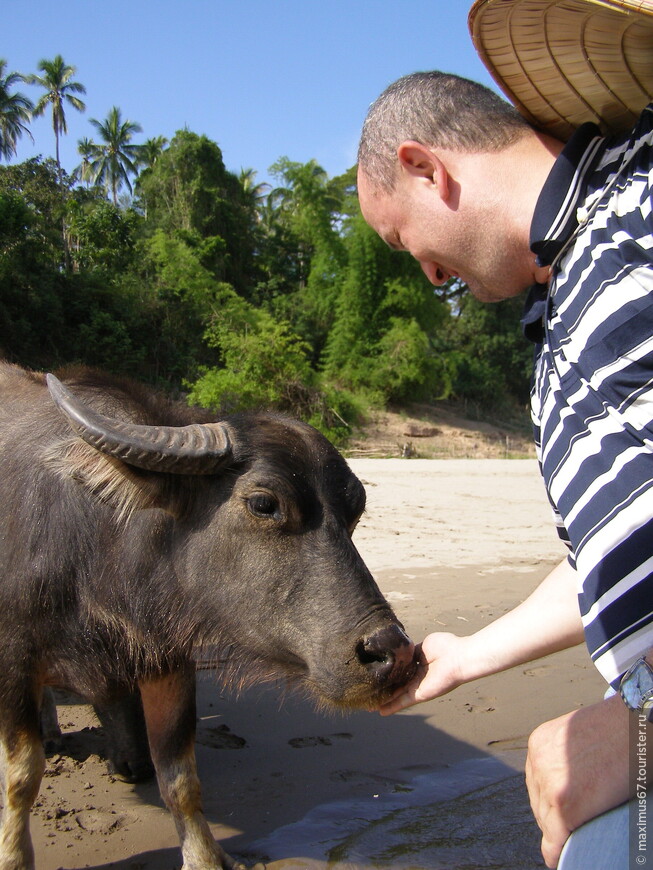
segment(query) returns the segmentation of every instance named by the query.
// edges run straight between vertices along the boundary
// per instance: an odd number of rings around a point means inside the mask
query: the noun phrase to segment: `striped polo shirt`
[[[524,319],[525,333],[538,342],[532,390],[532,411],[539,462],[561,536],[567,541],[577,570],[579,601],[589,651],[600,672],[614,686],[634,659],[653,647],[653,219],[652,215],[653,147],[653,103],[644,111],[630,135],[606,140],[592,123],[584,125],[574,135],[556,161],[538,201],[531,230],[531,245],[540,265],[552,265],[549,287],[534,287],[528,298]]]

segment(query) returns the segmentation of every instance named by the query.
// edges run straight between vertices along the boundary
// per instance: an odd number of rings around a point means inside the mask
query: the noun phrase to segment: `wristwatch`
[[[653,670],[643,656],[633,664],[624,675],[620,684],[620,694],[626,706],[630,709],[644,714],[649,722],[653,722]]]

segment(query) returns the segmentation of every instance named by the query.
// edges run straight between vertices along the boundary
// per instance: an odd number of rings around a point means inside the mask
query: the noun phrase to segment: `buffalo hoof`
[[[108,769],[110,773],[123,781],[130,783],[144,782],[151,779],[155,776],[155,770],[153,764],[149,758],[134,761],[122,760],[119,762],[113,759],[109,760],[108,765]]]

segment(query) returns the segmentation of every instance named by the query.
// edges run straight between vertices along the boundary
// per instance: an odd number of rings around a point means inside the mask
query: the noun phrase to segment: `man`
[[[493,73],[522,110],[521,114],[479,84],[438,72],[406,76],[388,88],[370,108],[361,136],[358,180],[361,209],[367,221],[393,249],[412,253],[433,285],[459,276],[480,300],[490,302],[515,296],[531,287],[524,317],[525,333],[538,344],[531,398],[536,441],[545,484],[569,555],[524,603],[475,635],[461,638],[441,633],[429,635],[422,644],[422,666],[416,680],[381,711],[387,714],[442,694],[463,683],[578,643],[585,637],[593,660],[616,694],[539,727],[528,742],[527,781],[534,814],[543,832],[542,851],[548,867],[614,869],[627,866],[626,809],[609,812],[632,796],[629,768],[632,723],[653,692],[653,428],[653,106],[644,107],[653,92],[652,74],[635,95],[641,115],[629,108],[633,84],[625,79],[611,106],[600,62],[611,77],[617,60],[632,68],[616,50],[591,57],[599,33],[628,50],[628,30],[638,51],[645,45],[648,68],[653,47],[653,3],[634,3],[637,13],[582,0],[553,3],[540,0],[477,0],[469,17],[475,41]],[[559,95],[560,57],[548,68],[537,55],[559,42],[568,52],[570,35],[578,32],[574,63],[564,100]],[[588,108],[592,118],[619,132],[607,139],[594,123],[578,126]],[[519,25],[525,23],[526,50],[514,64]],[[627,115],[633,128],[621,133]],[[569,106],[570,90],[580,97]]]

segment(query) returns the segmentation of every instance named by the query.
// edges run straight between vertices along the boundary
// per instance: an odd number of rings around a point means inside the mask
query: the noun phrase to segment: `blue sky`
[[[124,118],[139,122],[144,132],[133,141],[163,135],[170,139],[179,128],[206,135],[220,145],[227,168],[238,173],[242,167],[256,169],[258,181],[270,180],[267,168],[282,155],[301,163],[315,158],[333,177],[354,164],[357,140],[367,106],[391,81],[408,72],[435,68],[494,84],[474,51],[467,29],[468,3],[455,0],[433,0],[419,5],[387,0],[126,0],[26,0],[6,0],[2,15],[5,40],[0,39],[0,57],[7,59],[9,71],[35,72],[39,60],[61,54],[65,62],[78,68],[75,78],[87,87],[85,114],[67,109],[68,133],[61,145],[62,164],[69,172],[78,164],[77,139],[95,135],[88,118],[104,120],[113,104],[121,108]],[[16,160],[54,153],[54,139],[49,116],[31,122],[35,144],[23,135]],[[41,90],[24,85],[20,88],[35,101]]]

